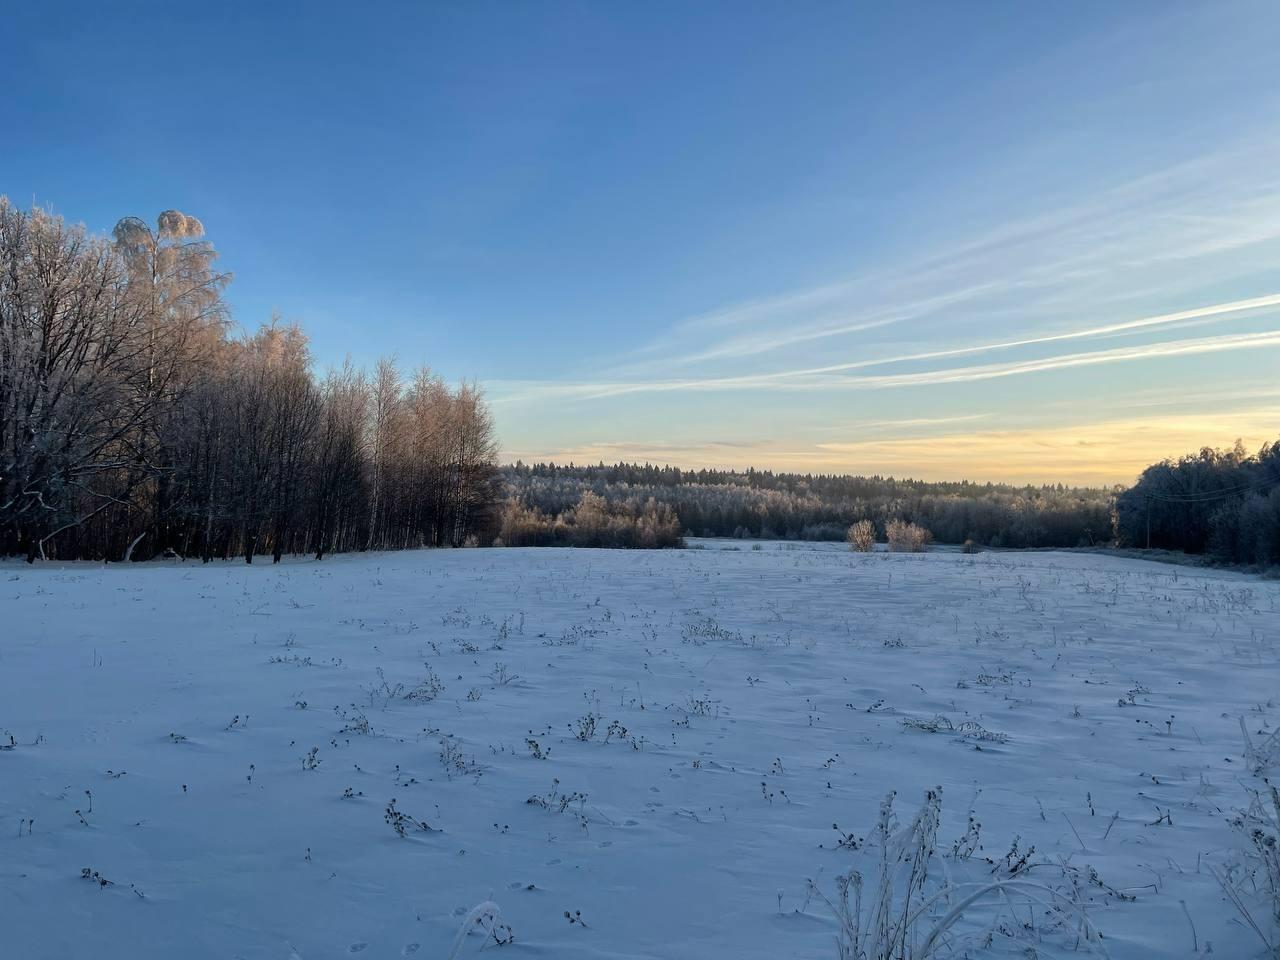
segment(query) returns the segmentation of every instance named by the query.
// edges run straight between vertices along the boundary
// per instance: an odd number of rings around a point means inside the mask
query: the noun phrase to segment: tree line
[[[229,281],[198,219],[170,210],[153,225],[132,217],[120,220],[110,237],[94,235],[39,208],[21,210],[0,196],[0,554],[63,559],[141,559],[166,554],[205,559],[293,554],[454,545],[491,534],[498,495],[493,420],[477,386],[450,387],[424,367],[406,376],[388,359],[369,374],[348,364],[321,377],[314,373],[307,337],[300,327],[274,320],[253,333],[235,334],[223,294]]]
[[[850,526],[860,520],[870,520],[883,541],[889,524],[895,519],[927,528],[938,542],[961,544],[967,541],[995,547],[1074,547],[1108,542],[1112,537],[1112,489],[1053,486],[1028,487],[960,482],[933,483],[906,479],[745,471],[696,470],[628,464],[586,466],[518,463],[501,471],[510,494],[525,508],[551,518],[573,509],[587,491],[603,499],[613,508],[637,515],[651,502],[671,508],[684,532],[691,536],[843,541]]]
[[[1076,547],[1109,544],[1181,551],[1236,565],[1280,566],[1280,442],[1276,441],[1250,454],[1238,441],[1232,449],[1208,449],[1149,466],[1131,488],[1080,488],[1055,485],[1018,487],[992,483],[930,482],[896,478],[713,470],[689,470],[645,464],[569,465],[516,463],[501,470],[512,503],[504,511],[514,531],[528,517],[541,532],[520,542],[572,542],[566,527],[554,538],[547,531],[570,519],[585,496],[616,516],[636,518],[658,509],[670,510],[676,526],[688,536],[841,541],[857,530],[859,543],[890,542],[893,531],[915,526],[939,543],[1014,548]]]
[[[1204,555],[1225,563],[1265,566],[1280,566],[1280,442],[1265,444],[1252,456],[1238,441],[1233,448],[1224,450],[1209,448],[1147,467],[1136,484],[1116,498],[1116,528],[1118,540],[1124,545],[1169,549]]]

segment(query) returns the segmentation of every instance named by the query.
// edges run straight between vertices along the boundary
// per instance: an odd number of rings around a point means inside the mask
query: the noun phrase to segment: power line
[[[1196,493],[1166,495],[1146,492],[1142,495],[1149,499],[1175,503],[1202,503],[1225,499],[1246,493],[1260,491],[1280,483],[1280,475],[1259,482],[1216,491],[1207,491]]]

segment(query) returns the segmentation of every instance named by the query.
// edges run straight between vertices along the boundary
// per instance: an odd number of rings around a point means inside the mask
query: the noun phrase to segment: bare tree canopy
[[[491,418],[478,387],[466,384],[453,389],[424,369],[405,382],[391,359],[380,362],[372,378],[348,364],[317,380],[305,332],[275,318],[252,335],[232,336],[224,293],[231,276],[217,268],[217,254],[198,219],[173,209],[159,214],[154,227],[136,216],[121,219],[108,240],[40,209],[22,211],[0,196],[0,553],[63,558],[144,558],[167,553],[211,559],[293,553],[456,545],[487,534],[495,518],[495,448]]]

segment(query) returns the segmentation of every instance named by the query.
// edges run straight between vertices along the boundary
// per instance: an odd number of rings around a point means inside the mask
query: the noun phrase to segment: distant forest
[[[517,463],[501,470],[509,493],[523,509],[548,519],[571,512],[585,492],[604,500],[614,512],[638,515],[664,507],[674,512],[683,531],[691,536],[843,541],[850,526],[861,519],[872,520],[882,540],[886,523],[897,518],[927,527],[937,542],[960,544],[967,540],[992,547],[1071,547],[1101,544],[1111,541],[1114,490],[1057,486],[1018,487],[1007,485],[828,475],[805,475],[764,471],[689,470],[634,464],[583,466]],[[527,520],[527,514],[507,510],[506,518]]]
[[[642,522],[649,532],[643,544],[633,537],[609,541],[598,520],[592,528],[593,545],[674,546],[681,536],[843,541],[851,524],[869,519],[882,543],[890,521],[901,520],[927,528],[935,542],[1009,548],[1061,548],[1109,545],[1179,551],[1234,565],[1280,567],[1280,443],[1276,442],[1250,455],[1239,443],[1227,450],[1208,449],[1149,467],[1133,487],[1014,486],[999,484],[746,471],[694,470],[634,464],[584,466],[516,463],[500,472],[511,500],[500,516],[499,535],[514,544],[574,543],[574,519],[585,496],[594,517],[609,514],[616,530],[626,530],[625,516]]]

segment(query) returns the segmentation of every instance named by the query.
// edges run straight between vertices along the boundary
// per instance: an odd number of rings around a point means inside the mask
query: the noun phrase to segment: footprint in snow
[[[351,945],[348,949],[348,954],[355,955],[363,952],[368,947],[368,943],[364,942],[358,942]]]
[[[415,942],[416,943],[410,943],[404,946],[400,954],[405,957],[412,957],[420,948],[420,944]]]

